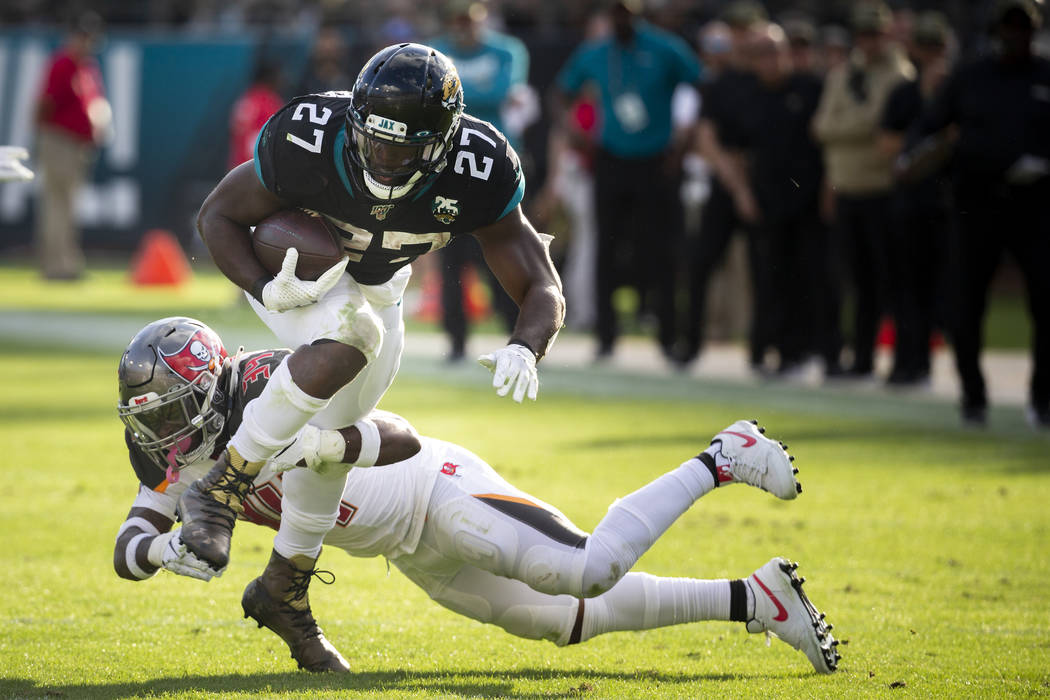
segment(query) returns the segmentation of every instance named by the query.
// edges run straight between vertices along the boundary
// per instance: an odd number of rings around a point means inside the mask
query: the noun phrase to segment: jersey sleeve
[[[297,98],[280,109],[263,126],[256,141],[253,156],[256,175],[268,191],[294,205],[307,207],[307,201],[324,190],[330,176],[334,141],[343,123],[343,109],[332,100],[318,95]]]
[[[570,95],[578,92],[585,82],[592,77],[587,69],[589,58],[588,54],[594,49],[591,45],[585,44],[577,49],[569,58],[557,76],[556,82],[560,90]]]
[[[519,157],[511,145],[504,140],[502,157],[497,159],[498,165],[493,167],[493,184],[490,193],[487,198],[487,206],[482,211],[479,224],[473,228],[479,228],[497,221],[503,218],[517,207],[523,199],[525,190],[525,180]]]
[[[244,409],[248,402],[259,396],[278,367],[291,352],[286,349],[252,351],[239,357],[235,379],[237,385],[231,388],[231,405],[224,431],[232,435],[240,425]]]
[[[129,453],[129,461],[140,483],[147,489],[163,491],[167,484],[166,473],[144,454],[133,442],[129,431],[125,428],[125,440]]]
[[[686,43],[675,35],[670,35],[668,44],[676,82],[694,84],[700,81],[702,74],[702,66],[696,56]]]

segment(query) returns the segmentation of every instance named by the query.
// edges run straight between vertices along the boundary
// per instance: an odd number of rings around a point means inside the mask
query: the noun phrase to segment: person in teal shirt
[[[617,0],[611,6],[612,35],[583,44],[573,53],[559,74],[555,85],[566,96],[572,96],[588,85],[598,93],[601,114],[595,170],[595,195],[598,226],[597,279],[597,327],[599,360],[611,355],[618,331],[611,296],[621,281],[631,283],[639,290],[645,309],[654,312],[659,322],[659,341],[668,359],[673,359],[676,336],[675,305],[675,254],[681,240],[681,204],[678,194],[680,144],[676,142],[672,128],[671,101],[678,84],[699,82],[702,66],[685,41],[640,19],[640,0]]]
[[[529,70],[529,55],[524,43],[514,37],[486,28],[487,11],[483,3],[458,0],[447,7],[448,32],[430,41],[431,46],[450,58],[458,71],[464,94],[465,110],[473,116],[489,122],[502,132],[515,149],[520,147],[521,129],[510,129],[504,118],[505,110],[514,108],[523,97]],[[463,237],[440,250],[443,326],[450,340],[449,359],[457,362],[464,357],[469,323],[463,307],[463,274],[465,266],[472,265],[487,279],[493,306],[509,331],[516,320],[517,307],[493,277],[483,259],[479,245],[472,237]]]

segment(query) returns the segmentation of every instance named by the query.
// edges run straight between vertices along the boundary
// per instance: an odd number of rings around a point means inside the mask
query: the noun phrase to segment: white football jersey
[[[324,539],[324,544],[342,549],[353,556],[366,557],[381,555],[391,558],[413,553],[417,545],[436,478],[443,470],[450,474],[466,463],[485,464],[478,456],[460,446],[433,438],[421,437],[421,450],[409,460],[385,466],[350,469],[335,526]],[[244,511],[240,519],[274,528],[279,528],[283,490],[282,477],[268,462],[258,476],[244,503]],[[202,460],[184,468],[179,474],[178,482],[166,485],[163,492],[151,490],[141,485],[134,506],[150,508],[174,520],[178,498],[193,481],[207,473],[212,465],[211,460]]]

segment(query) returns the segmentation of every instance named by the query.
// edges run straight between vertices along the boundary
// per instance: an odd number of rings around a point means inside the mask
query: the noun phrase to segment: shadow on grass
[[[520,669],[504,671],[406,671],[398,670],[340,675],[297,672],[248,675],[191,675],[175,678],[159,678],[146,681],[96,684],[40,684],[30,679],[0,679],[0,697],[41,698],[109,698],[196,692],[213,693],[239,692],[271,697],[287,694],[349,690],[373,693],[385,691],[396,692],[426,692],[444,696],[499,697],[503,698],[602,697],[602,681],[681,686],[697,683],[713,683],[742,680],[746,676],[735,674],[674,674],[652,671],[615,673],[581,669],[576,670]],[[545,682],[543,691],[515,691],[515,684]],[[770,675],[746,675],[752,680],[782,677]]]

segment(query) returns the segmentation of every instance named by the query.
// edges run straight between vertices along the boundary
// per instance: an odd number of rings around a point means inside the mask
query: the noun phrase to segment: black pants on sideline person
[[[853,295],[853,327],[852,331],[853,363],[848,371],[855,376],[869,376],[874,368],[874,352],[880,320],[888,305],[888,272],[889,240],[892,222],[889,195],[855,196],[838,195],[835,204],[835,232],[847,263]]]
[[[729,193],[716,179],[712,179],[710,195],[702,210],[699,233],[691,243],[689,252],[688,305],[681,359],[687,362],[695,359],[702,349],[708,288],[708,281],[723,260],[733,235],[742,230],[748,237],[748,256],[752,290],[751,320],[749,338],[749,361],[753,367],[761,367],[766,349],[773,344],[773,316],[769,301],[770,277],[766,257],[766,248],[756,230],[749,230],[742,226]]]
[[[1004,251],[1010,251],[1025,278],[1027,302],[1033,325],[1032,340],[1033,372],[1030,385],[1030,405],[1045,416],[1050,408],[1050,277],[1045,270],[1050,255],[1050,178],[1045,178],[1039,185],[1011,186],[1001,184],[971,183],[958,187],[957,197],[960,269],[957,293],[957,318],[953,342],[956,363],[962,384],[964,417],[981,420],[987,405],[986,387],[979,363],[984,319],[990,283]]]
[[[948,209],[944,204],[943,198],[936,185],[920,193],[900,192],[895,194],[893,204],[894,224],[891,228],[889,261],[891,301],[896,331],[893,368],[888,383],[903,386],[928,380],[931,369],[930,339],[935,328],[946,330],[951,296],[947,274],[955,267]]]
[[[769,304],[774,342],[780,356],[780,370],[789,371],[814,354],[822,359],[829,375],[838,371],[841,336],[839,328],[839,284],[827,227],[819,220],[815,203],[813,208],[795,215],[763,222],[761,239],[767,241],[770,277]]]
[[[441,289],[443,326],[450,339],[450,359],[457,360],[463,358],[468,329],[468,323],[464,309],[464,291],[462,285],[462,274],[465,267],[473,263],[479,278],[487,280],[491,295],[491,304],[493,309],[503,321],[508,331],[512,329],[517,317],[517,306],[494,277],[486,264],[479,244],[473,236],[459,236],[439,251],[441,266]]]
[[[655,314],[658,324],[658,340],[665,354],[670,355],[676,337],[675,276],[679,253],[682,214],[677,175],[668,171],[665,154],[644,158],[621,158],[600,150],[595,159],[595,198],[598,234],[596,278],[597,334],[600,355],[610,354],[620,332],[612,299],[614,291],[622,285],[633,285],[637,290],[643,306]]]

